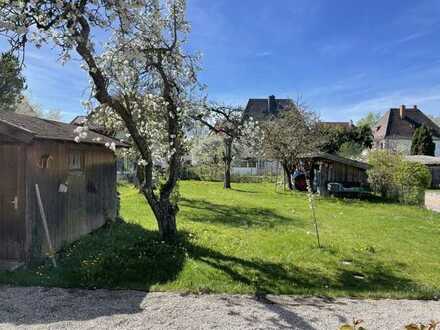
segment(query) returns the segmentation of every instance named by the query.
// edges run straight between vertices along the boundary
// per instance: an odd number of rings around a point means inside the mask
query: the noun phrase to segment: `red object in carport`
[[[294,185],[296,190],[302,191],[306,191],[307,189],[306,179],[304,174],[298,174],[294,179]]]

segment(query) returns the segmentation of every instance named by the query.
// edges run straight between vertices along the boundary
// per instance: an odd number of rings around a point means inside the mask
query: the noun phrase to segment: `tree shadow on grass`
[[[0,276],[0,283],[95,289],[99,288],[149,290],[156,285],[172,282],[177,279],[188,259],[205,264],[214,270],[226,275],[231,283],[217,283],[217,287],[239,286],[254,294],[256,300],[263,304],[270,310],[279,314],[279,318],[273,320],[275,326],[280,326],[277,322],[281,319],[293,326],[300,324],[303,329],[314,329],[310,324],[292,311],[277,303],[277,308],[273,307],[274,302],[267,297],[268,294],[293,294],[322,295],[330,289],[341,290],[356,294],[379,291],[390,292],[396,291],[417,290],[417,285],[410,280],[395,274],[392,269],[372,260],[357,264],[355,269],[361,269],[363,279],[356,279],[356,272],[340,268],[336,277],[310,269],[306,269],[292,264],[273,263],[262,258],[246,259],[238,256],[228,255],[205,246],[200,246],[193,234],[182,232],[174,243],[166,243],[160,240],[157,232],[149,231],[138,225],[122,222],[109,225],[65,248],[58,256],[59,269],[53,269],[48,264],[25,272],[11,274],[7,277]],[[74,320],[89,320],[104,316],[119,314],[134,314],[142,312],[141,303],[148,298],[147,293],[136,292],[90,291],[50,289],[7,288],[0,290],[0,323],[8,323],[17,325],[36,324],[46,324],[54,322]],[[216,287],[211,288],[200,280],[183,282],[182,290],[193,292],[216,292]],[[331,304],[320,301],[321,307],[331,309]],[[28,302],[37,302],[38,308]],[[17,291],[24,290],[20,296]]]
[[[191,245],[188,250],[191,257],[225,273],[235,282],[247,285],[256,295],[275,294],[303,294],[322,295],[329,290],[344,291],[350,292],[355,296],[374,291],[385,292],[415,290],[419,287],[409,279],[400,276],[393,271],[393,267],[384,265],[379,262],[370,260],[366,262],[359,261],[351,268],[337,267],[337,276],[330,276],[311,269],[306,269],[290,264],[273,263],[260,259],[243,259],[238,257],[225,255],[216,251],[195,245]]]
[[[181,209],[181,214],[191,221],[207,223],[221,224],[233,227],[264,227],[271,228],[280,225],[294,225],[304,227],[305,225],[301,218],[293,217],[287,217],[277,214],[271,209],[259,207],[255,208],[232,206],[221,204],[217,204],[203,200],[183,198],[180,203]]]
[[[232,187],[234,188],[231,188],[231,191],[239,192],[243,193],[252,194],[260,194],[263,192],[250,190],[245,190],[236,188]]]

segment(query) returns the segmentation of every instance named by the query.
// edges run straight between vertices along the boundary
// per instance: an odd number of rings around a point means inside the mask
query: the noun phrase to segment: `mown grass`
[[[58,257],[60,266],[56,271],[47,265],[12,274],[0,273],[0,283],[94,288],[98,287],[189,292],[221,292],[262,294],[266,293],[337,296],[412,298],[440,298],[440,215],[417,207],[367,201],[331,199],[318,199],[317,212],[323,249],[317,248],[306,196],[300,193],[277,193],[272,184],[235,184],[232,191],[223,190],[221,183],[183,181],[180,185],[181,201],[178,219],[179,237],[172,245],[160,241],[151,212],[138,192],[130,186],[120,186],[122,204],[121,215],[126,221],[110,225],[64,249]]]

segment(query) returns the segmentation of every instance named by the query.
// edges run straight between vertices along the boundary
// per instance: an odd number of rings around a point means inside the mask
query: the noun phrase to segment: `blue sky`
[[[203,56],[200,80],[207,85],[210,98],[221,102],[245,105],[248,98],[265,97],[273,94],[279,97],[299,97],[326,120],[356,120],[369,111],[382,112],[393,106],[417,104],[426,113],[440,115],[440,15],[440,0],[409,1],[405,0],[370,1],[324,0],[188,0],[188,15],[193,27],[190,37],[190,49],[201,51]],[[56,53],[47,48],[38,50],[29,48],[26,59],[26,74],[28,81],[30,98],[46,109],[56,108],[62,110],[64,121],[84,112],[80,103],[87,95],[88,78],[75,61],[64,66],[55,63]]]

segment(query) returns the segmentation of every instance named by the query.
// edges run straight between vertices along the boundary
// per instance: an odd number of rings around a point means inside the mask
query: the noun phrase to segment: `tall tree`
[[[18,103],[19,103],[22,97],[22,93],[25,88],[25,79],[22,74],[22,67],[17,57],[11,52],[7,52],[0,55],[0,111],[15,111]]]
[[[412,139],[411,152],[412,155],[422,155],[435,156],[435,143],[433,142],[433,138],[430,129],[424,125],[423,125],[415,129],[415,131]]]
[[[277,117],[269,121],[261,123],[263,134],[263,149],[267,158],[278,160],[281,164],[286,176],[289,178],[288,183],[289,190],[293,190],[293,185],[290,179],[291,174],[297,169],[304,170],[307,177],[310,172],[310,165],[300,161],[306,155],[316,151],[320,143],[321,137],[318,118],[314,112],[308,110],[304,107],[293,103]]]
[[[184,125],[191,95],[195,93],[198,56],[187,54],[185,45],[190,27],[185,17],[186,0],[170,0],[166,1],[152,0],[120,1],[92,0],[76,0],[68,1],[43,0],[39,1],[0,1],[0,33],[7,36],[14,49],[22,49],[29,41],[39,46],[46,42],[59,48],[61,61],[68,61],[73,51],[83,60],[82,67],[91,78],[90,99],[83,104],[100,120],[100,124],[111,129],[125,130],[141,169],[141,190],[156,217],[161,237],[165,240],[174,239],[176,232],[176,216],[178,208],[175,191],[181,165],[182,156],[185,152]],[[86,127],[77,130],[80,138],[87,134]],[[104,44],[97,47],[103,40],[97,39],[99,35],[107,37]],[[159,173],[154,172],[156,167],[162,167]]]
[[[352,150],[347,154],[355,158],[364,149],[370,149],[373,144],[373,137],[371,129],[368,125],[356,126],[349,128],[343,128],[321,125],[320,128],[323,139],[320,148],[321,151],[333,154],[339,153],[346,155],[347,150]],[[356,150],[358,154],[354,153]]]
[[[231,166],[234,156],[234,144],[245,144],[252,145],[255,139],[257,128],[255,124],[252,120],[246,120],[243,115],[243,109],[239,107],[212,104],[210,105],[205,105],[202,111],[195,118],[208,127],[213,132],[222,138],[224,147],[223,157],[224,169],[224,189],[231,189]]]

